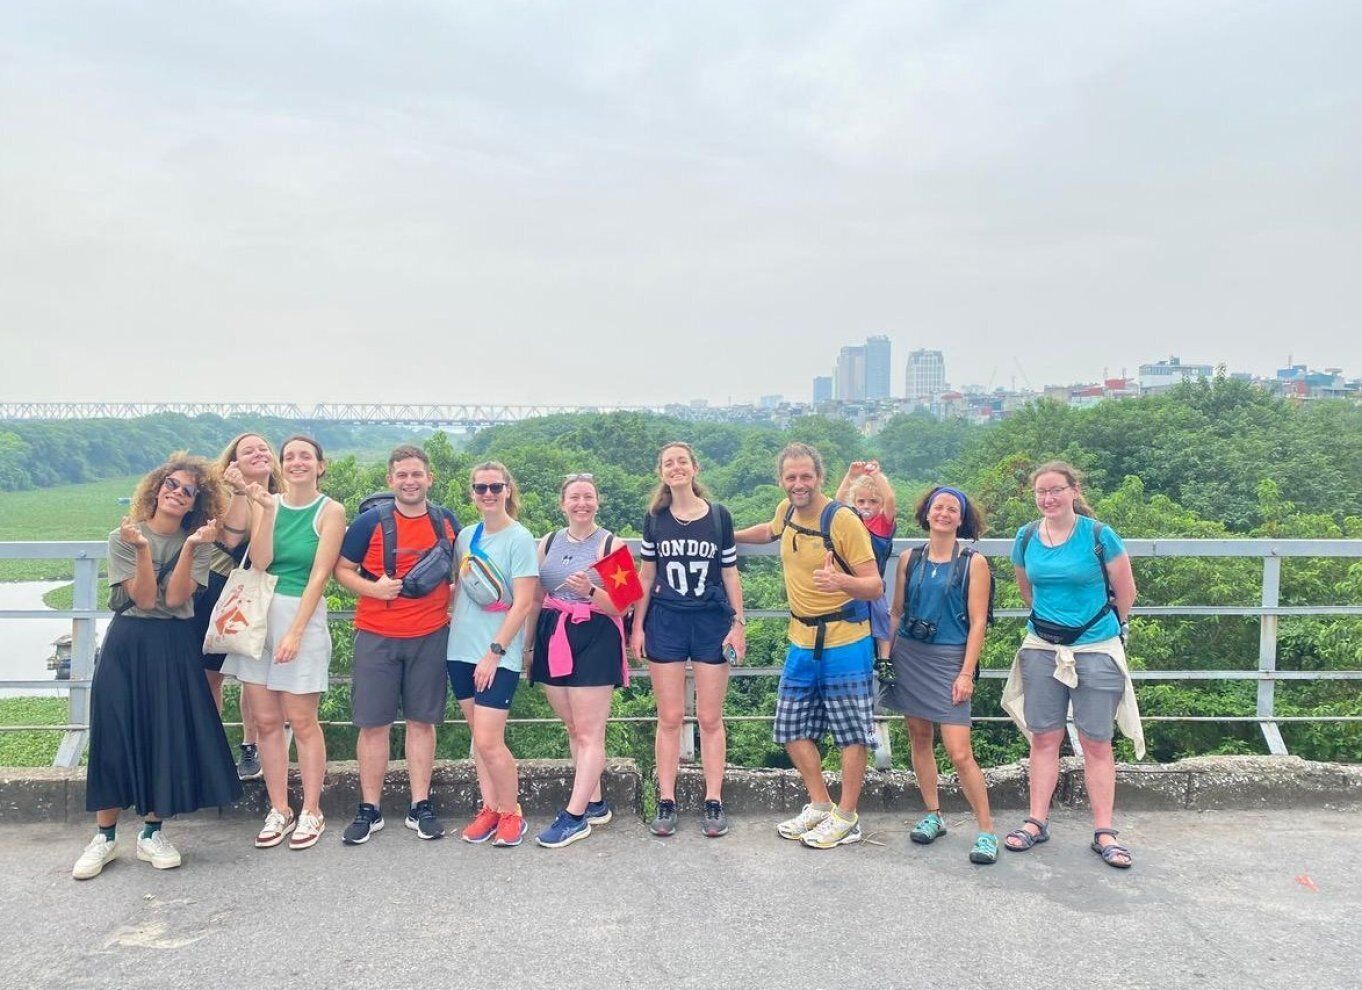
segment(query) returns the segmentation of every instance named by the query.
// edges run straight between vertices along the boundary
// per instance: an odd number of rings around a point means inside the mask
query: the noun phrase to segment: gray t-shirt
[[[122,539],[118,530],[110,532],[108,547],[108,579],[110,587],[109,608],[116,608],[130,599],[121,583],[136,577],[137,549]],[[168,536],[155,533],[144,520],[136,524],[150,544],[153,571],[158,574],[184,544],[188,534],[178,529]],[[172,618],[191,619],[194,611],[193,597],[173,609],[165,604],[166,586],[170,579],[169,573],[159,582],[155,607],[148,612],[133,606],[122,613],[130,617],[167,619]],[[213,550],[211,542],[195,546],[192,564],[192,576],[198,585],[206,587]]]

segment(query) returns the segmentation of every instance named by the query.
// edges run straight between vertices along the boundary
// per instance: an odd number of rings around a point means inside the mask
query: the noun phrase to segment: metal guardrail
[[[1256,713],[1252,716],[1152,716],[1146,722],[1232,723],[1258,723],[1270,753],[1280,756],[1288,752],[1278,726],[1282,724],[1362,721],[1362,716],[1276,716],[1275,685],[1285,681],[1362,680],[1362,670],[1289,671],[1277,670],[1277,627],[1281,616],[1362,616],[1362,605],[1280,605],[1281,562],[1285,558],[1362,558],[1362,540],[1250,539],[1131,539],[1123,541],[1131,558],[1256,558],[1262,561],[1261,596],[1257,606],[1136,606],[1133,615],[1156,617],[1240,616],[1259,619],[1259,648],[1254,669],[1131,671],[1137,681],[1250,680],[1257,681]],[[0,621],[68,617],[72,620],[71,680],[65,681],[0,680],[0,688],[69,690],[69,716],[66,724],[54,726],[0,725],[0,731],[62,731],[64,735],[54,763],[59,766],[77,766],[87,743],[90,687],[94,664],[97,620],[112,615],[96,603],[99,566],[108,553],[105,541],[51,542],[0,542],[0,559],[65,559],[74,561],[74,608],[63,610],[0,610]],[[693,759],[696,747],[695,682],[687,672],[682,740],[682,758]],[[985,556],[1006,558],[1012,549],[1012,539],[983,539],[976,545]],[[779,676],[780,667],[734,668],[734,677]],[[882,745],[876,759],[884,766],[889,759],[887,724],[897,717],[878,719]],[[767,546],[739,546],[740,557],[768,557],[778,552],[775,544]],[[784,611],[752,609],[747,614],[754,618],[784,618]],[[922,539],[895,541],[894,556],[923,543]],[[730,722],[769,721],[771,716],[725,716]],[[997,609],[997,616],[1024,617],[1024,609]],[[1007,670],[985,669],[982,678],[1006,678]],[[555,719],[511,719],[511,723],[552,724]],[[1002,716],[977,716],[974,722],[1010,722]],[[612,718],[616,722],[653,722],[651,717]],[[332,620],[349,619],[352,611],[332,612]],[[1077,751],[1078,738],[1070,724],[1070,737]],[[332,683],[348,683],[349,677],[332,677]],[[887,571],[891,594],[895,568]],[[636,553],[638,540],[627,541]],[[646,669],[632,676],[647,678]]]

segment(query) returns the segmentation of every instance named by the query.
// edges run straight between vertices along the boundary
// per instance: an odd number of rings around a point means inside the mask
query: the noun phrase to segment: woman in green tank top
[[[268,612],[266,645],[260,659],[229,655],[223,670],[236,675],[249,695],[259,734],[259,753],[270,803],[269,814],[254,843],[259,847],[276,846],[287,838],[291,849],[305,849],[316,843],[326,826],[319,803],[326,762],[325,741],[317,716],[319,702],[328,685],[331,644],[323,592],[336,562],[345,526],[344,509],[317,489],[326,466],[321,448],[313,439],[297,435],[284,442],[280,454],[285,490],[273,496],[257,483],[248,487],[250,497],[256,506],[248,552],[253,567],[267,570],[278,579]],[[291,727],[297,747],[302,787],[302,808],[296,819],[288,802],[286,723]]]

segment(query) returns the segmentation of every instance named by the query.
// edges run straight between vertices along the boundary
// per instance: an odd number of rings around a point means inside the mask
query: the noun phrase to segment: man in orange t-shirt
[[[446,657],[450,618],[451,585],[445,582],[418,599],[402,596],[402,578],[437,541],[437,525],[452,542],[458,526],[447,511],[426,501],[434,478],[426,453],[419,447],[404,444],[393,451],[388,460],[387,484],[394,494],[393,517],[396,527],[395,573],[386,574],[380,509],[361,512],[347,530],[334,574],[339,583],[357,596],[352,687],[353,721],[360,728],[357,746],[362,798],[355,820],[344,830],[344,843],[358,845],[384,826],[380,802],[388,761],[390,728],[400,709],[406,720],[405,749],[412,801],[405,825],[423,839],[440,838],[445,832],[429,800],[437,726],[443,723],[447,700]]]

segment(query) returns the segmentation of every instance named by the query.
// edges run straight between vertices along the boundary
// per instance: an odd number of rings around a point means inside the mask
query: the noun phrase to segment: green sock
[[[99,833],[105,837],[107,841],[111,842],[115,841],[116,835],[116,824],[105,827],[103,826],[98,826]]]
[[[162,825],[162,821],[145,821],[140,836],[143,839],[148,839],[161,830]]]

